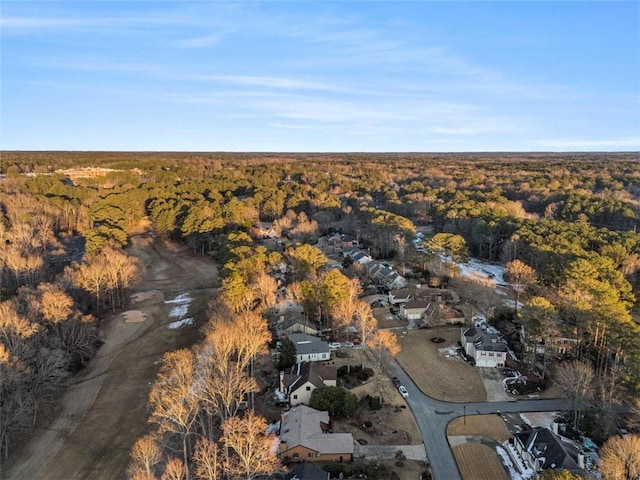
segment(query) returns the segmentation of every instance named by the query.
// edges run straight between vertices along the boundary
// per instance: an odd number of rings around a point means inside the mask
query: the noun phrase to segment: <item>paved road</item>
[[[446,431],[447,426],[450,421],[465,414],[471,415],[482,414],[532,412],[566,410],[570,408],[569,402],[565,399],[525,400],[511,401],[458,403],[444,402],[432,398],[424,394],[404,371],[401,367],[396,364],[395,369],[395,374],[407,389],[409,393],[407,401],[415,416],[425,447],[431,467],[432,475],[435,480],[461,480],[461,476],[447,440]]]

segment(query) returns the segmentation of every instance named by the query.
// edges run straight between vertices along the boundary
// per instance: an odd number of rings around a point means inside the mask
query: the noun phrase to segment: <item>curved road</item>
[[[424,394],[400,366],[395,363],[395,373],[410,394],[406,399],[409,406],[413,412],[420,430],[430,464],[433,478],[437,480],[462,480],[455,460],[447,439],[446,430],[448,423],[452,420],[465,414],[471,415],[482,414],[553,411],[566,410],[570,408],[569,402],[565,399],[524,400],[512,401],[457,403],[447,402],[434,399]]]

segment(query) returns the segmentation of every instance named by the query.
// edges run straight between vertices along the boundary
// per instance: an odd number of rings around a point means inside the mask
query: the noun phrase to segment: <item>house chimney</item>
[[[578,453],[578,467],[582,469],[585,469],[585,456],[583,451],[581,449]]]
[[[557,435],[558,435],[558,423],[555,421],[553,421],[551,425],[553,433]]]

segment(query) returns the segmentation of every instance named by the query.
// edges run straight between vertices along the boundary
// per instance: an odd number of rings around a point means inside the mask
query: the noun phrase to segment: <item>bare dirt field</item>
[[[485,437],[496,441],[502,443],[512,436],[511,435],[503,420],[497,415],[471,415],[464,418],[456,418],[447,426],[447,436],[453,436],[472,435]]]
[[[452,448],[453,453],[460,470],[463,480],[510,480],[510,479],[498,457],[491,447],[480,443],[466,443],[457,445]]]
[[[188,315],[194,318],[196,326],[203,321],[203,307],[215,292],[214,288],[218,283],[217,269],[210,259],[192,256],[188,249],[147,235],[132,236],[129,252],[141,259],[145,269],[143,280],[133,292],[136,314],[145,317],[140,323],[126,323],[119,312],[106,319],[101,333],[104,343],[91,363],[76,376],[60,404],[57,417],[37,430],[22,452],[6,466],[2,476],[8,479],[35,480],[39,479],[56,480],[84,479],[105,480],[124,478],[129,459],[129,451],[134,441],[148,430],[147,420],[147,399],[150,386],[156,375],[163,354],[168,351],[189,346],[200,337],[195,325],[174,329],[166,328],[173,319],[169,316],[175,305],[164,302],[187,290],[192,297],[192,302],[187,306]]]
[[[398,336],[402,349],[396,359],[420,389],[427,395],[437,399],[454,402],[486,401],[487,394],[481,378],[476,368],[468,364],[459,358],[448,358],[439,350],[457,343],[460,337],[460,329],[456,327],[438,329],[437,335],[445,339],[444,343],[436,344],[429,339],[436,336],[436,330],[410,330],[407,335]]]

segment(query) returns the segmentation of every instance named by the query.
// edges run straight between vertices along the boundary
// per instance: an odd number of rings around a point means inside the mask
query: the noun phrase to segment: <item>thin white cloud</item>
[[[235,30],[227,29],[203,36],[190,38],[181,40],[175,43],[180,48],[201,48],[210,47],[218,44],[225,38],[229,36],[234,33]]]

